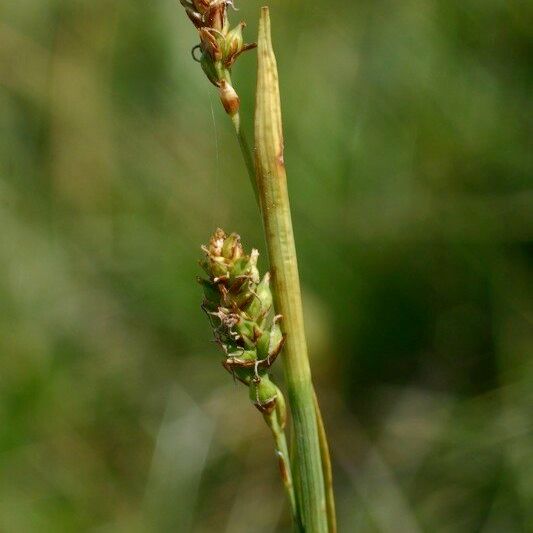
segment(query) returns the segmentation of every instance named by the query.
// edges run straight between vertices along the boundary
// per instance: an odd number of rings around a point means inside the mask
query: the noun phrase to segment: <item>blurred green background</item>
[[[268,433],[244,392],[223,370],[200,304],[201,292],[195,282],[200,246],[216,226],[241,233],[245,245],[264,249],[262,229],[232,130],[214,91],[188,53],[198,38],[177,0],[3,0],[0,9],[0,532],[192,532],[261,533],[291,530]],[[531,70],[533,14],[530,3],[513,0],[430,0],[333,2],[272,0],[273,31],[280,72],[288,169],[312,363],[332,446],[340,532],[532,532],[533,528],[533,360],[531,278],[533,211],[531,140]],[[238,60],[233,79],[241,95],[246,127],[251,129],[256,66],[254,51]],[[247,20],[247,40],[255,40],[260,1],[239,0],[232,21]]]

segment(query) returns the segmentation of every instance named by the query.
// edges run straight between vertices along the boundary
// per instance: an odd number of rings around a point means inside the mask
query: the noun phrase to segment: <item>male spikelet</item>
[[[179,0],[188,16],[198,31],[200,43],[193,48],[193,56],[197,49],[200,53],[199,58],[195,57],[199,61],[204,72],[210,81],[218,88],[220,98],[226,112],[232,117],[238,113],[240,105],[240,100],[235,90],[231,84],[229,74],[236,59],[244,52],[256,47],[256,43],[244,43],[242,31],[246,24],[242,21],[231,30],[227,14],[227,7],[233,5],[230,0]]]

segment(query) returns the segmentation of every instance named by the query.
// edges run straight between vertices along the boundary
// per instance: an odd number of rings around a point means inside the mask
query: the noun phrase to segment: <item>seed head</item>
[[[198,29],[202,54],[200,61],[202,68],[210,81],[218,87],[225,76],[225,71],[229,71],[240,54],[255,47],[255,43],[245,44],[243,40],[242,30],[245,26],[245,22],[240,22],[236,27],[230,30],[226,7],[233,4],[228,0],[180,0],[189,18],[194,25]],[[234,110],[234,100],[230,109]]]
[[[244,249],[239,235],[235,233],[228,235],[219,227],[212,235],[207,245],[201,247],[206,257],[200,262],[208,277],[198,279],[204,290],[204,298],[202,306],[208,317],[214,332],[215,339],[226,355],[224,367],[243,383],[250,385],[253,379],[264,377],[282,349],[284,339],[279,326],[280,316],[274,314],[272,295],[270,287],[270,276],[267,272],[261,280],[257,266],[259,252],[254,249],[248,254]]]

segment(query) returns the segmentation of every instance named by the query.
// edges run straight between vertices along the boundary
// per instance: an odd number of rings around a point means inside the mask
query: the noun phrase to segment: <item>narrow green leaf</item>
[[[270,261],[276,311],[282,315],[281,327],[286,339],[283,358],[290,406],[294,425],[297,470],[293,477],[296,481],[296,499],[303,531],[310,533],[324,533],[328,531],[325,491],[313,389],[306,342],[296,252],[293,233],[285,169],[281,111],[277,66],[271,39],[269,10],[265,6],[261,12],[258,41],[258,70],[255,117],[255,142],[256,176]]]

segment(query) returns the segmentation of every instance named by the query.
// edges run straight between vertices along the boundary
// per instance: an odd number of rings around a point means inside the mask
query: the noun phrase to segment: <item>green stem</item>
[[[284,422],[280,423],[280,416],[277,408],[271,415],[265,414],[264,418],[272,433],[274,438],[276,455],[278,463],[280,474],[288,500],[290,505],[291,513],[295,527],[299,532],[302,528],[297,507],[288,446],[284,429]],[[239,144],[258,207],[260,208],[260,201],[255,174],[255,167],[248,141],[244,132],[241,126],[241,120],[240,113],[236,113],[231,118]],[[223,75],[227,82],[231,84],[231,76],[228,70],[224,70]]]
[[[264,418],[271,430],[274,438],[277,458],[281,477],[290,505],[292,517],[295,524],[299,522],[291,470],[288,449],[285,432],[280,421],[278,411],[274,410],[271,414],[265,414]]]
[[[305,533],[326,533],[328,529],[324,481],[319,442],[319,436],[310,367],[308,359],[296,253],[292,225],[283,152],[281,113],[276,62],[271,42],[269,10],[265,6],[261,12],[258,43],[258,71],[255,126],[257,182],[273,279],[275,308],[283,317],[281,325],[286,337],[283,357],[289,402],[293,416],[296,451],[296,499]]]
[[[250,181],[252,185],[257,203],[260,203],[255,175],[255,167],[247,139],[242,127],[240,113],[238,112],[231,117],[231,118],[236,134],[239,145],[245,164]],[[223,75],[226,81],[231,85],[231,76],[229,70],[224,70]]]

